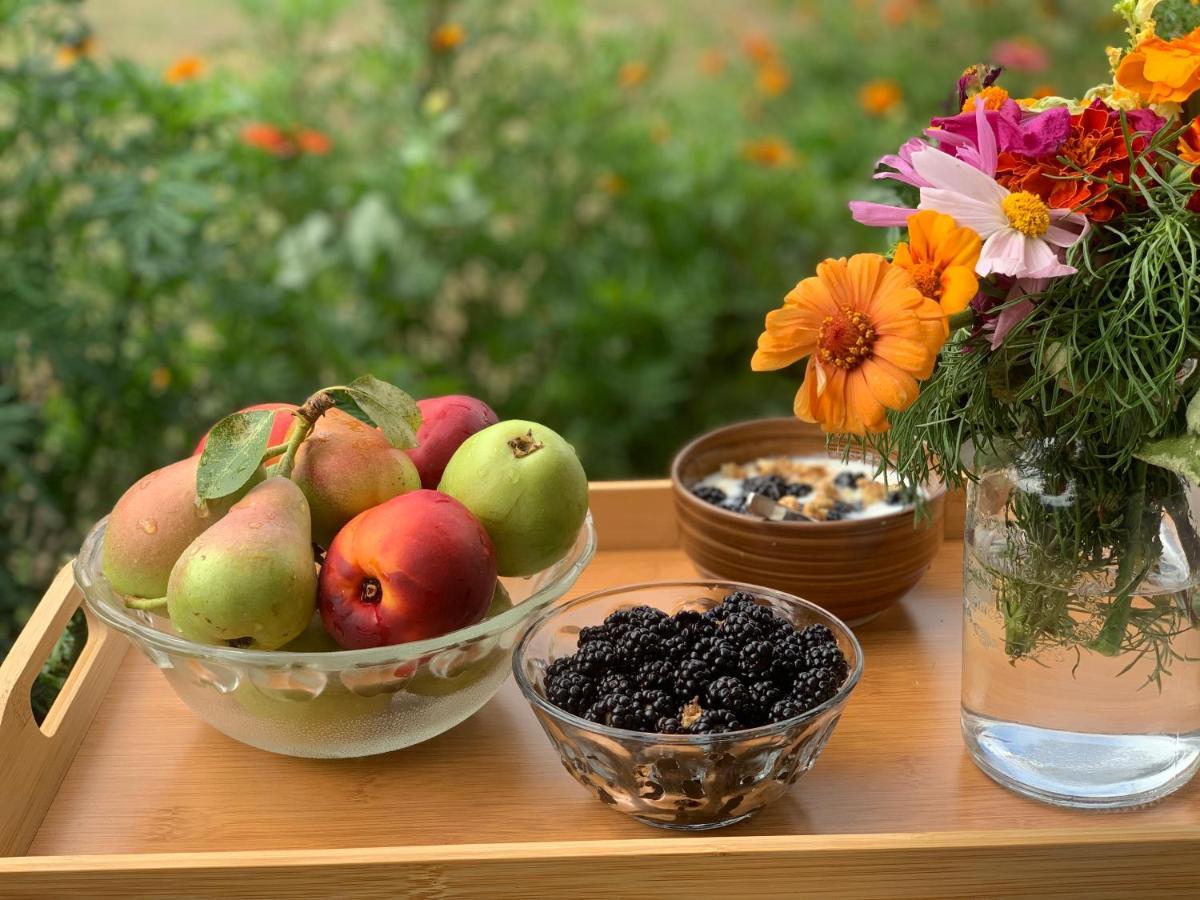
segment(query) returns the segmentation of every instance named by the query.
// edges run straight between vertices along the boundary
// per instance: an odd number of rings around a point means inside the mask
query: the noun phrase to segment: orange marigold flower
[[[925,298],[938,302],[945,314],[952,315],[965,309],[978,291],[978,279],[974,271],[982,249],[982,240],[974,230],[959,226],[952,217],[928,209],[910,216],[907,223],[909,241],[898,243],[892,263],[908,272],[917,288]]]
[[[1116,80],[1118,84],[1139,96],[1146,104],[1183,103],[1200,88],[1200,27],[1188,34],[1167,42],[1156,36],[1148,37],[1122,59],[1116,71]]]
[[[597,180],[597,185],[602,192],[611,196],[617,196],[625,192],[627,188],[627,182],[621,175],[610,172],[605,172],[600,175]]]
[[[781,138],[772,136],[748,142],[743,145],[742,154],[745,159],[768,168],[782,167],[788,165],[794,161],[795,155],[789,144]]]
[[[58,47],[55,54],[55,64],[60,68],[68,68],[82,59],[93,57],[99,43],[91,33],[84,33],[62,43]]]
[[[870,81],[861,87],[859,93],[859,103],[863,110],[871,115],[880,116],[884,115],[893,109],[902,101],[902,92],[900,87],[894,80],[884,78]]]
[[[312,129],[300,129],[295,136],[295,142],[301,152],[316,155],[327,155],[332,149],[332,140],[325,133]]]
[[[195,55],[186,55],[177,59],[168,66],[164,72],[164,80],[170,84],[177,84],[198,79],[207,71],[207,62],[202,58]]]
[[[466,40],[466,32],[463,26],[457,23],[443,23],[433,30],[430,36],[430,43],[435,52],[446,53],[452,51],[461,45]]]
[[[787,69],[778,61],[773,60],[759,68],[756,79],[756,86],[761,94],[771,97],[778,96],[784,92],[790,84],[790,75]]]
[[[1200,119],[1194,119],[1181,136],[1178,145],[1178,155],[1183,162],[1190,165],[1200,165]]]
[[[280,129],[273,125],[262,123],[250,123],[243,127],[241,134],[241,141],[247,145],[279,157],[289,156],[295,153],[296,147],[288,136]]]
[[[1005,89],[995,85],[991,85],[967,97],[962,108],[962,112],[973,112],[976,108],[977,100],[982,97],[985,110],[1000,110],[1004,103],[1010,99],[1010,95]]]
[[[1031,96],[1035,99],[1057,96],[1057,90],[1054,85],[1048,84],[1041,84],[1034,87]]]
[[[867,434],[888,431],[887,410],[904,410],[914,402],[919,392],[918,382],[932,373],[938,353],[948,336],[948,320],[939,304],[921,295],[909,273],[876,254],[859,254],[847,259],[828,259],[818,266],[816,276],[801,281],[786,297],[782,307],[769,313],[751,366],[756,371],[781,369],[808,356],[805,378],[795,398],[794,412],[801,420],[819,423],[827,433]]]
[[[760,32],[751,32],[744,35],[741,40],[741,47],[744,54],[755,63],[763,65],[778,59],[779,54],[776,46],[770,39]]]
[[[700,71],[710,76],[716,76],[722,74],[727,66],[728,60],[724,53],[714,48],[710,48],[703,51],[700,57],[699,64]]]

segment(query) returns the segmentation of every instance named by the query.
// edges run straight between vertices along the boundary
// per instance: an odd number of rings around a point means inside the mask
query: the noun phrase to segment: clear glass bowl
[[[652,826],[683,830],[711,829],[739,822],[780,797],[813,765],[833,730],[862,672],[863,659],[860,645],[846,624],[812,603],[777,591],[736,582],[667,582],[617,587],[595,592],[543,611],[531,624],[518,645],[512,661],[517,682],[570,775],[605,804]],[[821,622],[833,631],[850,667],[849,676],[832,699],[803,715],[777,723],[731,733],[704,735],[662,735],[619,729],[588,721],[554,706],[544,696],[544,672],[552,661],[575,652],[580,628],[601,623],[614,610],[644,605],[672,614],[683,609],[707,611],[733,591],[745,591],[798,627]]]
[[[391,751],[425,741],[464,721],[491,699],[507,677],[514,645],[529,619],[568,592],[595,553],[596,537],[590,513],[573,547],[561,561],[531,577],[502,579],[514,607],[472,626],[433,639],[370,649],[326,652],[256,651],[199,644],[179,637],[165,616],[127,609],[102,574],[102,549],[107,517],[90,531],[74,564],[75,579],[85,596],[87,606],[102,622],[128,637],[162,672],[181,699],[203,720],[235,740],[261,749],[293,756],[325,758],[357,757]]]

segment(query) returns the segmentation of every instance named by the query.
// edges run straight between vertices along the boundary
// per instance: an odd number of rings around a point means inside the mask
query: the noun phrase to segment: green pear
[[[524,420],[508,420],[491,426],[470,436],[449,460],[438,489],[456,499],[481,521],[495,547],[498,573],[502,576],[527,576],[544,569],[563,557],[573,545],[588,510],[588,485],[586,475],[572,447],[560,435],[544,425]]]
[[[312,552],[308,504],[299,488],[287,478],[272,477],[258,485],[232,507],[223,519],[191,542],[172,570],[167,588],[167,608],[172,624],[184,637],[198,642],[268,650],[276,650],[301,635],[309,624],[315,608],[317,575]]]
[[[139,480],[119,499],[110,516],[105,533],[103,548],[103,572],[114,590],[125,595],[142,598],[158,598],[165,595],[171,570],[182,553],[199,535],[224,516],[233,504],[249,490],[250,484],[234,495],[198,505],[196,494],[196,474],[200,457],[194,456],[154,471]]]
[[[311,513],[313,540],[326,548],[340,529],[357,514],[394,497],[421,488],[421,479],[415,465],[406,453],[393,447],[381,431],[337,409],[330,409],[320,418],[297,452],[291,477],[306,495]]]

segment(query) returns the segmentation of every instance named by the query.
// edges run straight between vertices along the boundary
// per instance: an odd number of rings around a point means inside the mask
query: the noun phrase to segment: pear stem
[[[294,420],[288,432],[282,459],[271,470],[271,474],[290,478],[299,447],[311,432],[316,422],[326,411],[334,406],[336,402],[333,396],[324,389],[310,396],[301,407],[293,413]]]
[[[262,459],[264,462],[276,456],[280,455],[286,451],[288,444],[285,442],[267,448],[264,452]]]
[[[158,598],[126,598],[125,603],[126,607],[132,609],[153,611],[165,607],[168,602],[166,597]]]

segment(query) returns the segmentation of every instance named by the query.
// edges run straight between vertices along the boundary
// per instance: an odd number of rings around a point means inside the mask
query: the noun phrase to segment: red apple
[[[417,490],[394,498],[360,513],[341,529],[329,547],[319,576],[318,607],[327,632],[346,650],[402,643],[436,637],[481,621],[490,605],[496,584],[495,549],[483,527],[457,500],[435,491]]]
[[[450,395],[419,400],[417,404],[422,414],[422,423],[417,434],[418,446],[407,451],[420,473],[423,488],[433,489],[437,487],[447,464],[457,449],[468,437],[498,421],[497,414],[483,401],[464,395]]]
[[[298,407],[293,404],[283,403],[264,403],[246,407],[238,412],[246,412],[260,410],[277,410],[267,446],[275,446],[283,442],[294,419],[292,414]],[[201,454],[207,442],[211,429],[200,439],[193,452],[193,456]]]

